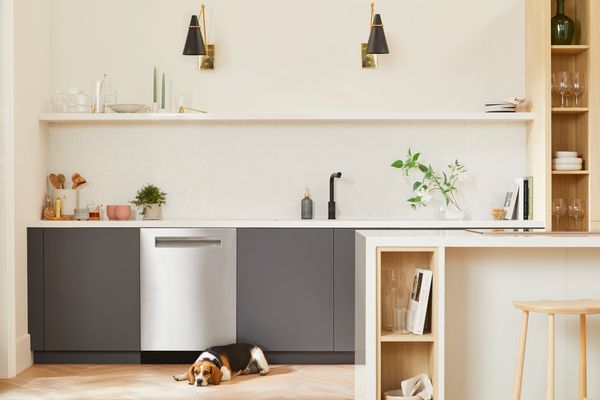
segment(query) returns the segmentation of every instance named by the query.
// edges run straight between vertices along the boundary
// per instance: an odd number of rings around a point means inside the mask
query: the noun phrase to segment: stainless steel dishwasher
[[[234,343],[236,339],[236,229],[172,229],[140,229],[141,269],[140,273],[141,287],[141,351],[181,351],[202,350],[210,346]]]

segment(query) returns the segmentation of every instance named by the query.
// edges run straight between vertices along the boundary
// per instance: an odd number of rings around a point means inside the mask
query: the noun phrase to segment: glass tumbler
[[[407,322],[407,318],[408,314],[406,308],[400,308],[396,307],[394,310],[394,319],[393,332],[396,333],[405,334],[409,333]]]

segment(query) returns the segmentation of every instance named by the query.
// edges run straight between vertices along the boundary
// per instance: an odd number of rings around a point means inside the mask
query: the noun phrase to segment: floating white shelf
[[[194,121],[474,121],[497,122],[526,122],[534,120],[533,113],[526,112],[512,113],[481,113],[369,113],[365,114],[357,113],[303,114],[262,114],[188,113],[183,114],[173,113],[100,113],[96,114],[88,113],[41,113],[38,120],[51,123],[88,122],[108,122],[131,121],[147,122]]]

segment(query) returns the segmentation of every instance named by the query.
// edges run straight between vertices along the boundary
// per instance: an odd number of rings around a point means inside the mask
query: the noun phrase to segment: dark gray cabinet
[[[354,291],[355,283],[355,229],[334,229],[334,351],[354,351],[354,315],[355,295]]]
[[[52,228],[43,230],[43,239],[35,229],[29,233],[30,259],[29,263],[30,275],[36,279],[28,285],[30,289],[39,290],[39,269],[43,268],[43,309],[39,310],[40,294],[33,294],[34,309],[30,308],[30,327],[38,332],[32,332],[32,343],[39,344],[39,321],[43,321],[43,351],[140,351],[140,326],[139,229],[85,228]],[[43,240],[43,267],[33,248],[40,245]],[[37,320],[32,326],[31,318]]]
[[[239,342],[252,342],[261,346],[267,351],[334,351],[333,322],[334,305],[333,292],[333,229],[238,229],[237,280],[237,337]]]

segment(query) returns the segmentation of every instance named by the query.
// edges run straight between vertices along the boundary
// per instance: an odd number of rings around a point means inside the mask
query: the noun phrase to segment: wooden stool
[[[573,300],[571,301],[517,301],[513,302],[514,306],[523,311],[519,348],[517,362],[517,366],[513,391],[513,400],[520,400],[522,382],[527,332],[529,312],[534,312],[548,314],[548,346],[547,379],[546,400],[554,400],[554,336],[555,314],[578,314],[580,317],[580,359],[579,382],[579,400],[587,400],[587,377],[586,354],[586,316],[593,314],[600,314],[600,300]]]

